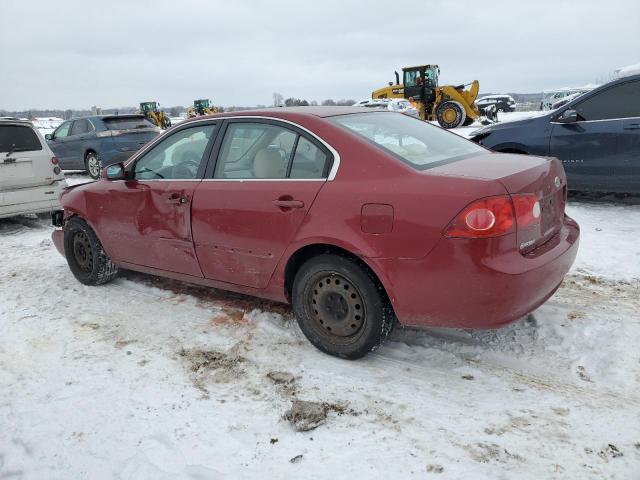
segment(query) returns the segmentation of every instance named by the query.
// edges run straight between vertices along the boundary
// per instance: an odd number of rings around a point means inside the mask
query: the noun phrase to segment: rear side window
[[[624,118],[636,117],[640,117],[640,81],[633,81],[609,88],[604,91],[584,100],[576,105],[575,109],[581,120],[600,120]]]
[[[436,127],[427,122],[398,113],[374,112],[370,113],[354,114],[331,117],[331,120],[357,135],[373,143],[383,150],[416,169],[422,170],[442,164],[485,152],[483,148],[459,136]]]
[[[107,118],[103,119],[105,126],[110,130],[129,130],[145,128],[154,128],[156,126],[143,117],[114,117],[112,118]]]
[[[13,152],[42,150],[42,146],[38,137],[31,127],[16,125],[0,125],[0,152],[6,152],[13,151]]]
[[[326,177],[326,170],[329,158],[325,152],[309,140],[290,129],[272,124],[240,122],[229,124],[221,148],[216,167],[215,178],[230,179],[321,179]]]
[[[326,154],[314,144],[305,138],[301,137],[299,138],[291,167],[289,178],[306,179],[320,179],[324,177],[328,159]]]

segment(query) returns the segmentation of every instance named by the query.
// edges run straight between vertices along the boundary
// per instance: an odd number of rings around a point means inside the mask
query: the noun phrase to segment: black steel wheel
[[[78,217],[73,217],[66,222],[64,229],[64,240],[65,256],[70,269],[78,281],[87,285],[97,285],[106,283],[113,279],[117,273],[117,268],[106,254],[96,234],[86,222]]]
[[[324,254],[311,259],[302,266],[295,277],[292,295],[294,312],[301,329],[310,342],[326,353],[343,358],[354,359],[362,357],[379,346],[390,332],[395,321],[393,313],[386,296],[371,273],[362,266],[352,260],[333,254]]]

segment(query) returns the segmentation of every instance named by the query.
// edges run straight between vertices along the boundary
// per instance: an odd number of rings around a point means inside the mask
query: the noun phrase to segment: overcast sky
[[[640,0],[527,1],[427,0],[384,1],[316,0],[228,0],[224,1],[170,0],[0,0],[0,109],[117,107],[137,105],[142,100],[158,100],[163,106],[188,105],[196,98],[210,98],[219,106],[271,104],[273,91],[309,100],[369,97],[371,91],[393,79],[394,68],[425,63],[439,63],[442,82],[459,84],[479,79],[482,92],[537,92],[549,88],[580,85],[608,79],[615,68],[640,62]]]

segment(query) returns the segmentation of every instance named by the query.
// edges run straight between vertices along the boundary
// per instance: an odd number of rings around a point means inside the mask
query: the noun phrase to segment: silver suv
[[[57,160],[42,136],[29,121],[17,119],[6,119],[0,119],[0,218],[8,217],[23,214],[44,213],[59,208],[59,196],[66,183]]]

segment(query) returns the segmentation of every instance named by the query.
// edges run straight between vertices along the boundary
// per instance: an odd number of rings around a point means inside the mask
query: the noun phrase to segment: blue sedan
[[[513,122],[498,123],[479,129],[471,134],[472,140],[495,151],[557,157],[563,163],[567,176],[569,189],[583,191],[631,193],[640,193],[640,74],[613,81],[578,97],[565,105],[542,116]]]
[[[63,170],[86,170],[93,179],[99,178],[101,168],[116,163],[123,162],[144,145],[158,135],[160,130],[141,115],[116,115],[114,116],[93,116],[75,119],[64,122],[51,134],[45,136],[49,145],[58,159]]]

